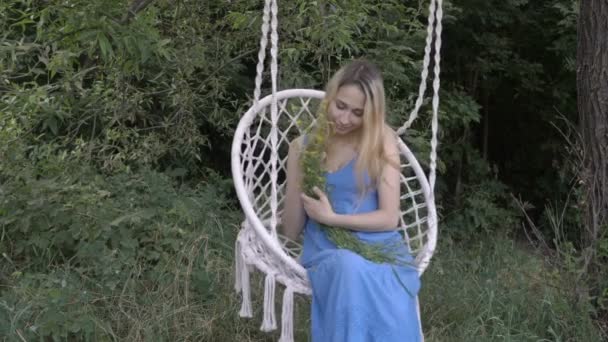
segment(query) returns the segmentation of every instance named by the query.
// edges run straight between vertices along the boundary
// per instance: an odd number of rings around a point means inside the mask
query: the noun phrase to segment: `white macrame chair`
[[[322,91],[303,89],[293,89],[277,91],[277,55],[278,51],[277,16],[277,0],[265,0],[262,29],[253,104],[240,120],[234,136],[231,152],[231,165],[234,184],[245,217],[235,244],[235,288],[242,296],[241,317],[252,317],[250,286],[250,273],[254,267],[266,275],[265,281],[262,331],[271,331],[277,329],[277,321],[275,317],[275,286],[277,281],[285,286],[282,305],[280,342],[293,342],[293,300],[294,292],[310,296],[311,292],[305,269],[297,262],[300,246],[283,238],[277,233],[285,188],[285,169],[288,147],[291,140],[304,132],[307,127],[301,127],[300,122],[314,122],[317,106],[324,95]],[[432,46],[434,42],[434,68],[432,108],[432,128],[431,149],[428,178],[407,145],[399,138],[398,143],[401,154],[401,216],[399,229],[403,232],[404,242],[415,257],[415,264],[420,275],[428,265],[435,249],[437,238],[437,218],[434,195],[438,120],[439,88],[442,6],[442,0],[430,0],[426,43],[418,95],[415,105],[407,121],[396,132],[402,136],[416,118],[425,94]],[[272,94],[260,99],[262,77],[270,27],[271,41],[271,70]]]

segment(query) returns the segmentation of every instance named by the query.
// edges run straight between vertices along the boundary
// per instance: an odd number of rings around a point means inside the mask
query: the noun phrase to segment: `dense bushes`
[[[0,203],[2,235],[0,246],[4,260],[0,273],[0,318],[0,335],[13,336],[18,329],[31,339],[35,336],[110,336],[107,329],[113,330],[113,334],[124,334],[115,326],[109,327],[107,322],[97,322],[104,316],[110,314],[111,306],[101,307],[95,302],[109,304],[118,302],[105,297],[126,296],[171,290],[172,302],[183,299],[185,306],[195,299],[197,306],[217,296],[214,289],[221,284],[213,282],[216,270],[210,271],[209,267],[219,259],[230,260],[233,251],[229,243],[234,237],[236,223],[225,196],[229,191],[220,183],[202,183],[194,187],[178,186],[169,176],[148,170],[110,175],[97,174],[91,168],[55,154],[50,154],[34,163],[25,163],[4,169],[2,173],[2,197]],[[123,305],[141,304],[139,298],[128,298],[134,302]]]
[[[52,339],[101,340],[263,340],[256,324],[236,319],[236,299],[230,291],[232,246],[239,218],[228,173],[231,134],[253,88],[261,9],[261,1],[54,1],[12,0],[0,2],[0,305],[0,334],[14,340]],[[445,6],[444,56],[440,114],[441,139],[437,196],[440,207],[442,245],[426,278],[430,284],[421,297],[431,339],[445,341],[452,324],[464,327],[456,335],[468,339],[474,336],[528,338],[571,337],[566,328],[589,325],[588,297],[574,302],[565,289],[563,298],[546,289],[576,278],[581,258],[574,241],[580,224],[571,205],[563,235],[554,233],[550,219],[538,229],[558,242],[552,246],[570,266],[550,265],[564,273],[546,282],[515,280],[508,266],[530,257],[531,261],[518,266],[542,278],[551,273],[537,265],[538,256],[488,241],[491,237],[517,235],[521,213],[513,208],[510,192],[530,189],[538,178],[535,169],[545,172],[529,197],[559,201],[571,190],[570,175],[559,179],[551,166],[562,170],[562,142],[554,137],[539,142],[540,134],[555,118],[554,105],[570,114],[575,91],[568,88],[573,75],[571,51],[575,20],[574,0],[553,2],[506,1],[496,5],[467,0]],[[347,3],[298,0],[279,9],[281,88],[300,87],[321,88],[331,73],[345,60],[363,55],[381,65],[385,76],[390,124],[398,126],[412,109],[420,69],[426,8],[417,1],[351,1]],[[429,117],[424,110],[405,138],[423,165],[427,165]],[[548,298],[525,311],[527,303],[542,290]],[[307,314],[300,310],[299,330],[305,340]],[[493,312],[491,297],[499,292],[502,308]],[[442,295],[444,283],[464,291]],[[554,311],[533,321],[526,320],[548,308]],[[605,296],[597,296],[595,308],[605,308]],[[524,310],[525,315],[509,316],[513,310]],[[551,217],[538,209],[534,217]],[[496,246],[494,255],[484,245]],[[522,291],[508,294],[515,286]],[[530,170],[520,171],[532,161]]]

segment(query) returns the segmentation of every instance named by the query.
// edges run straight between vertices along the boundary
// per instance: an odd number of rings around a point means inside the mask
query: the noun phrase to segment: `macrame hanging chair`
[[[282,306],[280,342],[293,342],[293,297],[295,293],[310,295],[311,291],[306,271],[297,261],[301,246],[282,237],[276,230],[279,225],[285,189],[285,172],[288,147],[291,140],[303,134],[308,127],[301,127],[301,122],[314,123],[317,105],[324,96],[324,91],[304,89],[277,90],[278,63],[277,0],[265,0],[253,104],[240,120],[234,136],[231,152],[231,165],[234,184],[245,217],[236,241],[235,250],[235,290],[242,295],[241,317],[252,317],[250,285],[250,272],[255,268],[265,274],[262,332],[278,329],[275,314],[275,290],[277,282],[284,286]],[[431,148],[428,178],[408,146],[399,137],[398,146],[401,155],[401,212],[399,228],[403,234],[404,242],[415,257],[415,265],[420,275],[427,268],[434,251],[437,239],[437,218],[434,193],[438,121],[439,88],[442,6],[442,0],[430,0],[426,41],[418,97],[407,121],[396,131],[401,137],[416,118],[424,99],[432,50],[434,51],[431,135]],[[260,100],[260,95],[269,31],[271,44],[270,48],[272,93]]]

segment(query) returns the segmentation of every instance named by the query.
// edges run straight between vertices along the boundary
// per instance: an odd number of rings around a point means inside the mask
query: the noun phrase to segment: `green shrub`
[[[592,308],[588,301],[580,301],[572,287],[572,279],[552,266],[544,256],[500,234],[481,236],[465,248],[450,238],[443,237],[430,267],[423,277],[423,287],[420,296],[422,314],[427,340],[434,341],[602,341],[602,335],[590,315]]]
[[[166,175],[144,169],[138,173],[100,174],[59,154],[49,153],[33,162],[26,160],[3,168],[1,173],[0,222],[1,231],[0,250],[5,262],[0,270],[0,336],[16,336],[21,334],[28,340],[44,336],[60,339],[71,338],[95,340],[141,333],[142,328],[132,324],[142,324],[154,334],[161,332],[171,341],[170,334],[176,327],[163,327],[161,316],[189,306],[203,306],[218,299],[216,288],[225,286],[225,280],[218,283],[216,263],[221,259],[223,268],[230,267],[236,220],[226,196],[226,186],[220,182],[202,183],[194,187],[179,185]],[[125,322],[125,317],[139,313],[140,318]],[[155,323],[143,323],[147,314]],[[117,303],[121,305],[120,312],[112,312]]]

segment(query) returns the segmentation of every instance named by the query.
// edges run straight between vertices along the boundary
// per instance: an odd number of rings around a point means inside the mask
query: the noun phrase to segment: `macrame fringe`
[[[252,318],[252,313],[250,291],[250,276],[248,266],[245,262],[242,255],[240,248],[237,249],[238,255],[236,256],[237,264],[237,276],[236,274],[237,281],[235,285],[235,288],[242,293],[242,303],[241,308],[239,313],[240,317]]]
[[[276,286],[275,277],[273,274],[267,274],[265,280],[264,307],[264,316],[261,328],[260,327],[261,331],[268,332],[275,330],[277,327],[275,316],[275,284]]]
[[[244,266],[242,274],[242,305],[239,313],[240,317],[252,318],[252,313],[250,293],[249,276],[249,271],[247,267],[248,266]]]
[[[419,301],[419,297],[417,295],[416,300],[416,309],[418,317],[418,321],[419,325],[418,327],[420,332],[421,340],[421,342],[423,342],[425,341],[424,337],[424,333],[422,327],[422,322],[421,318]]]
[[[284,290],[282,308],[281,323],[282,327],[279,342],[294,342],[293,325],[293,304],[294,298],[293,291],[289,286]]]
[[[235,243],[235,292],[240,293],[242,289],[242,279],[241,279],[243,264],[244,264],[242,256],[241,248],[239,240],[237,239]]]

